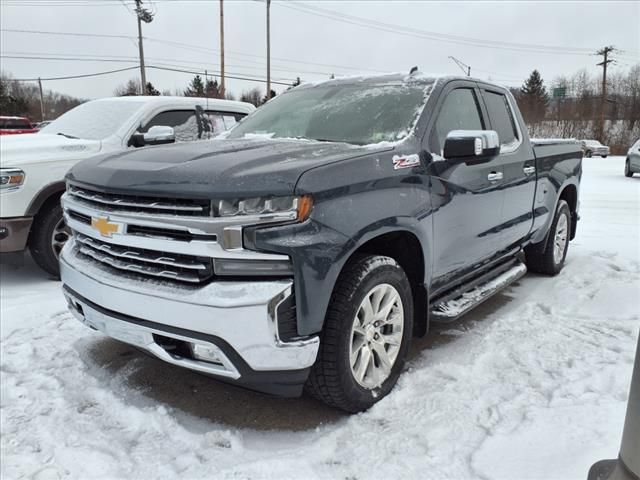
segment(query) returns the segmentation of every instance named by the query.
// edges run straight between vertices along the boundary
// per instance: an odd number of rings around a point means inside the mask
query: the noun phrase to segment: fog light
[[[219,364],[223,364],[222,359],[222,353],[220,349],[216,346],[212,344],[202,344],[192,343],[191,348],[194,359],[207,362]]]

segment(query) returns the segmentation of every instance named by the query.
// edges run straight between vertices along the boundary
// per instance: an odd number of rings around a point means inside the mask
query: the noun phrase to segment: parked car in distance
[[[202,98],[157,96],[136,96],[99,99],[81,104],[58,118],[34,135],[17,135],[0,139],[0,252],[4,256],[19,257],[27,247],[37,264],[46,271],[54,275],[59,273],[58,256],[70,232],[63,218],[59,200],[65,188],[64,177],[69,168],[79,161],[100,153],[133,150],[143,146],[211,138],[232,126],[239,120],[255,109],[254,105],[242,102]]]
[[[640,336],[637,346],[624,427],[619,455],[617,459],[601,460],[592,466],[588,475],[588,480],[637,480],[640,476]]]
[[[16,116],[0,116],[0,135],[8,135],[25,134],[36,133],[37,131],[32,125],[28,118]]]
[[[576,231],[582,156],[577,141],[549,140],[532,143],[513,96],[504,87],[471,78],[397,74],[334,80],[292,88],[261,107],[219,140],[100,155],[75,165],[67,176],[67,190],[62,200],[65,219],[73,234],[60,256],[61,276],[70,311],[82,322],[117,339],[131,343],[166,361],[260,391],[289,396],[299,395],[304,387],[327,404],[352,412],[365,410],[390,392],[400,375],[412,336],[425,334],[431,321],[451,322],[530,270],[554,276],[562,269],[570,242]]]
[[[627,152],[627,156],[625,162],[625,167],[624,172],[626,177],[632,177],[634,173],[640,173],[640,139],[638,139],[631,147]]]
[[[581,143],[584,156],[589,158],[593,156],[599,156],[605,158],[609,155],[610,151],[609,147],[601,144],[598,140],[581,140]]]

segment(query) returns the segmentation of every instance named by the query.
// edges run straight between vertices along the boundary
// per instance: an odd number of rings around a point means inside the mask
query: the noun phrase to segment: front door
[[[433,280],[432,287],[434,291],[489,259],[501,248],[499,226],[502,216],[503,200],[502,185],[503,169],[495,159],[465,162],[451,161],[441,158],[446,135],[453,130],[488,130],[486,114],[480,99],[480,94],[475,83],[459,81],[445,88],[436,108],[436,117],[426,137],[429,151],[436,155],[429,166],[433,212]]]

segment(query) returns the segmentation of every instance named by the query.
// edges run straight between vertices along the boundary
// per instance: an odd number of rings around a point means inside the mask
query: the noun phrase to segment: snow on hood
[[[6,136],[0,137],[0,164],[4,167],[17,167],[30,164],[87,158],[98,153],[101,148],[101,142],[96,140],[72,139],[59,135],[39,133],[41,134]]]

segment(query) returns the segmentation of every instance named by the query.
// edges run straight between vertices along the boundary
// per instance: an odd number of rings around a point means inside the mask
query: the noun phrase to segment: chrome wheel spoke
[[[62,249],[71,236],[71,232],[70,228],[66,224],[64,218],[61,218],[54,227],[51,238],[51,246],[54,254],[56,258],[58,258]]]
[[[381,284],[376,286],[365,295],[352,322],[349,358],[353,377],[359,385],[370,390],[381,386],[390,375],[398,355],[402,341],[404,322],[404,313],[402,300],[396,288],[388,284]]]

